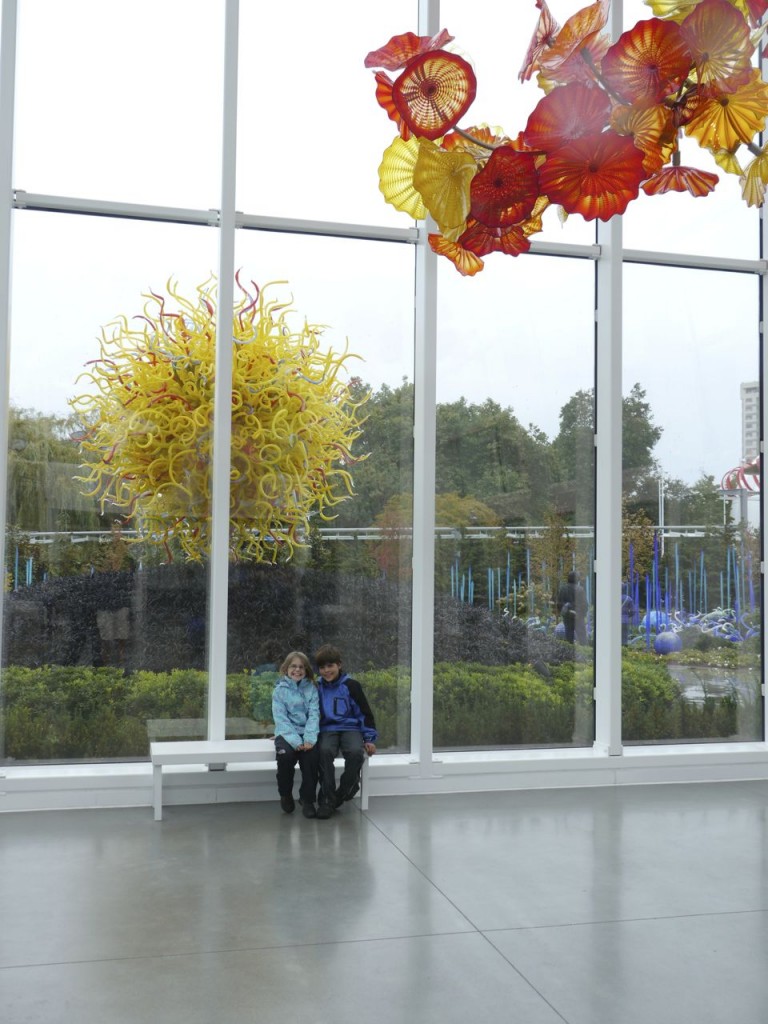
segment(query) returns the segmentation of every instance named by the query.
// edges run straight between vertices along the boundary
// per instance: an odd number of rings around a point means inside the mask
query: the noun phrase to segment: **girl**
[[[280,676],[273,691],[272,710],[275,727],[275,741],[277,768],[277,783],[281,806],[284,812],[292,813],[295,808],[293,788],[296,763],[300,766],[302,779],[299,792],[303,815],[308,818],[316,817],[315,799],[318,779],[317,740],[319,721],[319,699],[311,664],[303,652],[294,651],[288,654],[280,668]]]

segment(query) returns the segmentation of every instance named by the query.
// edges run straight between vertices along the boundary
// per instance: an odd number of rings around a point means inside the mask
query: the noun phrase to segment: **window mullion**
[[[611,755],[622,753],[621,712],[621,626],[620,621],[622,558],[621,514],[622,480],[622,321],[623,229],[621,217],[615,217],[608,223],[598,222],[597,239],[602,252],[596,263],[596,365],[595,398],[596,444],[595,547],[595,695],[596,702],[595,747]],[[614,39],[622,32],[623,13],[621,0],[615,0],[611,11],[609,28]]]
[[[415,311],[414,422],[414,474],[412,552],[413,581],[412,602],[411,703],[411,751],[419,767],[419,776],[432,775],[434,662],[435,483],[436,433],[436,374],[437,258],[427,243],[429,225],[424,223],[416,251]],[[439,7],[437,0],[418,0],[419,33],[433,35],[438,31]]]
[[[0,568],[5,566],[9,421],[8,413],[10,398],[10,293],[11,271],[12,166],[15,95],[16,40],[17,6],[16,0],[3,0],[0,30],[0,193],[4,198],[0,212],[0,383],[0,473]],[[4,586],[0,585],[0,653],[3,649]],[[4,730],[0,728],[0,756],[4,753],[5,739]]]
[[[208,666],[208,739],[224,739],[225,731],[228,601],[230,466],[231,456],[231,391],[232,373],[235,222],[239,0],[226,0],[224,44],[224,68],[221,197],[219,236],[218,298],[213,425],[213,460],[211,494],[211,548],[209,570]]]
[[[760,283],[758,327],[759,346],[760,420],[759,438],[760,474],[759,479],[761,483],[765,478],[766,450],[765,446],[766,426],[768,422],[768,390],[765,377],[767,361],[766,318],[768,307],[768,274],[765,261],[768,255],[768,219],[764,205],[760,211],[760,244],[759,253],[763,266],[759,279]],[[760,613],[761,643],[762,737],[764,742],[768,741],[768,716],[765,689],[766,667],[768,655],[768,633],[765,622],[766,600],[765,594],[766,568],[766,539],[768,535],[768,505],[762,485],[760,491]],[[764,80],[768,72],[768,59],[763,49],[760,58],[760,69]],[[765,143],[765,133],[760,140]]]

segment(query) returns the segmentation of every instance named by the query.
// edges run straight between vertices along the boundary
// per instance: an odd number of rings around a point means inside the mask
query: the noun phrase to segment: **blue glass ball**
[[[648,627],[653,631],[667,627],[669,624],[669,616],[664,612],[652,611],[644,615],[640,623],[640,628],[645,629]]]
[[[666,655],[682,650],[683,644],[681,636],[677,633],[670,631],[661,632],[655,639],[654,644],[654,649],[657,654]]]

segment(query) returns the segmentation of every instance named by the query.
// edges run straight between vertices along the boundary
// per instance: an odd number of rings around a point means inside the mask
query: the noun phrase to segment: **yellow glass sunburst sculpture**
[[[137,540],[164,545],[170,559],[174,540],[189,559],[200,561],[210,552],[210,506],[212,473],[216,319],[216,281],[212,279],[197,288],[196,300],[189,300],[169,281],[166,296],[149,293],[137,327],[122,315],[101,331],[100,356],[78,380],[88,379],[94,388],[69,402],[88,426],[80,442],[82,450],[96,457],[79,478],[104,509],[117,509],[137,530]],[[275,281],[250,294],[237,281],[241,291],[233,312],[232,432],[230,508],[230,551],[233,558],[275,562],[307,542],[306,532],[311,514],[328,519],[327,510],[352,494],[353,445],[362,432],[361,408],[368,396],[356,398],[342,374],[353,353],[321,349],[322,326],[307,324],[297,330],[290,324],[291,307],[265,296]]]

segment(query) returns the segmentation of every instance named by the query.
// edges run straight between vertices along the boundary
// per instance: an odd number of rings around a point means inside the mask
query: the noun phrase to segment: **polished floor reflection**
[[[374,798],[367,813],[349,806],[328,822],[281,814],[277,803],[169,807],[159,824],[147,808],[0,815],[0,1002],[8,1024],[237,1024],[307,1019],[324,1023],[447,1024],[492,1020],[525,1024],[724,1024],[765,1024],[768,1013],[768,782]]]

